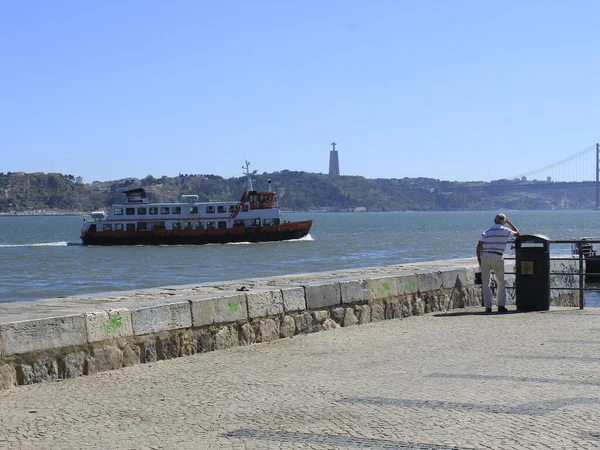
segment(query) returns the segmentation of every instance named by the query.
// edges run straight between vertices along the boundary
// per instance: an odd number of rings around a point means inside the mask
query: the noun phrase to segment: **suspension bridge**
[[[537,188],[550,187],[564,189],[563,190],[595,186],[595,203],[596,209],[600,209],[600,144],[596,143],[568,157],[554,163],[517,175],[513,179],[522,183],[535,183]],[[525,185],[517,183],[515,187]]]
[[[467,183],[451,186],[444,186],[440,191],[462,194],[475,191],[484,191],[492,195],[501,195],[511,192],[523,192],[534,193],[547,192],[546,197],[552,197],[552,203],[559,208],[590,208],[595,202],[595,208],[600,210],[600,144],[596,143],[553,164],[547,164],[540,168],[487,183]]]

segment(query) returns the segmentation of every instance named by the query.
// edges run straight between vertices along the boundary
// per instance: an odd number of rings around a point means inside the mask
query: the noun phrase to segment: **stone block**
[[[123,353],[118,347],[105,347],[93,349],[92,354],[87,360],[87,374],[90,375],[106,371],[119,369],[123,367]]]
[[[332,306],[336,306],[341,304],[341,299],[340,286],[338,282],[327,282],[323,283],[308,284],[304,286],[305,290],[307,309],[317,309]]]
[[[32,365],[28,365],[24,364],[17,366],[16,371],[18,385],[26,385],[48,381],[53,381],[58,379],[58,366],[55,360],[51,359],[43,359],[33,363]]]
[[[387,276],[385,277],[380,277],[370,278],[366,280],[366,284],[369,294],[369,300],[372,302],[385,301],[398,296],[399,294],[398,278],[394,276]]]
[[[246,296],[243,294],[235,294],[231,295],[227,295],[196,299],[191,301],[192,320],[194,327],[199,327],[207,325],[227,323],[248,319]]]
[[[406,274],[397,276],[398,292],[399,295],[410,295],[418,293],[418,280],[416,274]]]
[[[281,319],[280,326],[280,337],[283,338],[292,337],[295,333],[295,319],[289,316],[285,316]]]
[[[442,277],[440,271],[432,271],[430,272],[421,272],[416,274],[417,278],[418,292],[421,293],[431,292],[440,290],[442,287]]]
[[[442,269],[440,273],[442,278],[442,288],[447,289],[459,289],[467,285],[467,277],[465,269]]]
[[[296,333],[307,333],[310,331],[313,321],[312,315],[308,312],[304,312],[304,313],[294,316],[294,320],[296,329]]]
[[[355,325],[358,323],[358,319],[354,313],[354,310],[351,308],[346,308],[342,324],[343,327],[347,327],[350,326]]]
[[[157,356],[159,360],[166,360],[173,359],[178,357],[180,352],[180,343],[178,337],[175,335],[171,335],[169,336],[161,336],[157,337],[156,342]]]
[[[59,374],[61,378],[65,379],[78,377],[84,375],[86,356],[82,353],[71,353],[65,355],[58,360],[59,370]]]
[[[306,302],[305,291],[303,287],[285,287],[281,289],[283,298],[284,310],[287,314],[289,312],[302,311],[306,309]]]
[[[12,365],[6,364],[0,362],[0,390],[5,390],[17,386],[17,376],[16,371]]]
[[[371,306],[371,318],[372,322],[377,322],[381,321],[385,319],[385,311],[383,305],[378,304]]]
[[[131,311],[124,309],[114,310],[101,312],[89,313],[85,314],[87,334],[87,339],[89,343],[99,342],[106,340],[134,336],[131,315]]]
[[[384,308],[385,306],[385,319],[387,320],[401,318],[402,316],[402,302],[398,300],[393,300],[395,301],[390,301],[385,303]]]
[[[140,347],[131,345],[127,345],[123,350],[123,367],[130,367],[141,363],[140,352]]]
[[[254,329],[250,323],[246,323],[241,326],[240,331],[240,344],[245,345],[253,344],[256,342],[256,338]]]
[[[196,335],[196,341],[197,345],[196,349],[197,353],[209,352],[214,350],[214,340],[213,336],[210,332],[202,331]]]
[[[158,358],[157,359],[157,355],[156,340],[153,338],[148,340],[142,344],[141,349],[142,361],[145,363],[156,362]]]
[[[150,307],[142,308],[131,312],[133,330],[135,335],[140,335],[156,333],[164,331],[186,328],[190,328],[192,324],[190,305],[189,301],[183,302],[171,303]]]
[[[411,310],[413,315],[421,315],[425,313],[425,305],[422,299],[417,297],[412,300]]]
[[[48,318],[0,324],[0,340],[3,344],[3,354],[6,356],[44,350],[61,348],[61,347],[85,345],[87,343],[85,319],[82,314],[62,317]]]
[[[312,311],[311,313],[313,320],[314,323],[318,324],[322,324],[327,320],[331,317],[330,316],[329,311]]]
[[[338,308],[334,308],[330,311],[331,317],[332,319],[339,323],[343,322],[345,312],[345,308],[341,307],[336,307]]]
[[[343,304],[353,303],[360,302],[367,302],[369,299],[369,290],[365,281],[366,280],[350,280],[348,281],[341,281],[339,282],[341,294],[341,300]]]
[[[358,305],[357,308],[358,318],[359,324],[366,324],[371,322],[371,306],[369,305]]]
[[[180,333],[179,338],[179,356],[190,356],[196,354],[196,341],[194,333],[190,330],[185,332]]]
[[[235,347],[239,345],[239,338],[237,330],[232,327],[227,326],[222,328],[219,332],[215,334],[214,339],[214,349],[217,350],[225,349]]]
[[[279,327],[279,322],[269,318],[267,319],[260,320],[257,324],[255,329],[257,342],[268,342],[279,339],[280,332]]]
[[[256,318],[272,316],[284,313],[283,296],[280,289],[266,289],[264,290],[254,290],[251,292],[246,293],[246,298],[249,318]]]

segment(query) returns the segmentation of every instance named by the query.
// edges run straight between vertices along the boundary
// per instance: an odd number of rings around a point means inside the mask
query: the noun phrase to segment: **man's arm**
[[[476,250],[476,254],[479,265],[481,266],[481,254],[483,247],[483,241],[479,241]]]
[[[508,217],[507,217],[505,221],[505,223],[509,225],[512,229],[514,232],[516,237],[520,236],[520,233],[515,225],[510,221]]]

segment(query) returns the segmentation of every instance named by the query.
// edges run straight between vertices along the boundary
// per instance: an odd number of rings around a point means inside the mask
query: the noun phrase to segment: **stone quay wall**
[[[478,267],[474,258],[464,259],[402,265],[235,281],[227,283],[178,286],[86,296],[0,304],[0,389],[91,374],[141,364],[290,337],[297,335],[435,312],[482,305],[481,287],[473,283]],[[553,291],[552,305],[578,306],[577,291]],[[552,270],[573,272],[576,268],[576,261],[555,263]],[[553,279],[554,286],[575,286],[575,275],[565,281]],[[514,271],[514,262],[506,261],[506,272]],[[514,275],[507,275],[507,286],[514,286]],[[509,288],[508,303],[514,303],[514,291]]]

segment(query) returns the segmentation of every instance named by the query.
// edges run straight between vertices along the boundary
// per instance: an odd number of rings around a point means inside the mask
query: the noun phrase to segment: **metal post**
[[[596,209],[600,209],[600,145],[598,142],[596,145]]]
[[[584,309],[584,259],[583,261],[584,256],[582,253],[582,243],[580,240],[577,244],[578,249],[579,263],[579,309]]]

